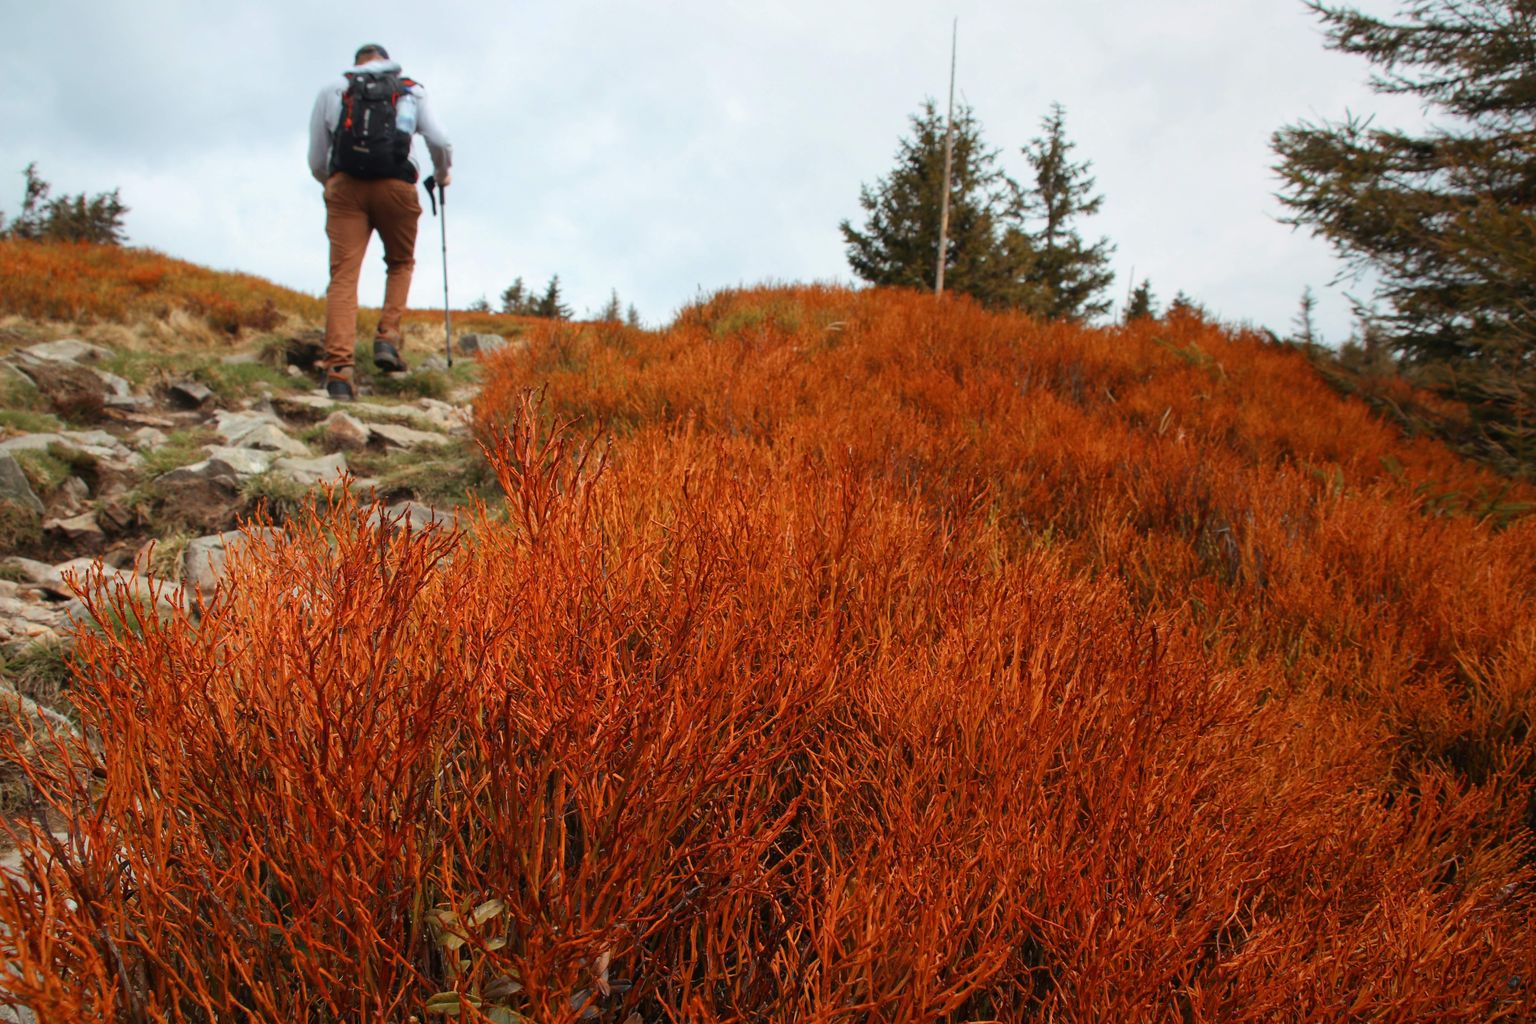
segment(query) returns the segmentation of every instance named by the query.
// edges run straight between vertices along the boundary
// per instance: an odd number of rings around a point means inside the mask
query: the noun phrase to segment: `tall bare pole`
[[[958,18],[956,17],[952,26],[952,41],[951,70],[945,141],[945,155],[938,250],[935,283],[935,295],[943,295],[944,286],[953,156],[953,118]]]

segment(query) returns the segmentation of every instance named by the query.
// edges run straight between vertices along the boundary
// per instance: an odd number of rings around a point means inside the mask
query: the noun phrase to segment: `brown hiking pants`
[[[382,240],[387,271],[384,301],[376,336],[401,347],[401,318],[405,309],[414,265],[414,247],[421,208],[414,185],[398,179],[367,180],[336,172],[326,181],[324,193],[327,211],[326,229],[330,244],[330,280],[326,295],[326,359],[331,376],[350,377],[356,343],[359,275],[371,234],[376,230]]]

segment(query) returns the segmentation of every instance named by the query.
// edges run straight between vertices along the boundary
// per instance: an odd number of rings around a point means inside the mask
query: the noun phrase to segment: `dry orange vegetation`
[[[323,316],[323,301],[250,275],[212,270],[149,250],[79,243],[45,243],[0,238],[0,312],[40,320],[125,322],[163,317],[178,309],[206,318],[211,325],[233,333],[243,327],[271,330],[287,313],[313,319]]]
[[[461,1020],[754,1021],[1527,1021],[1536,1011],[1531,712],[1536,701],[1536,518],[1524,513],[1534,495],[1393,431],[1325,387],[1299,354],[1187,318],[1102,330],[1039,324],[917,294],[809,289],[728,293],[687,311],[664,333],[553,325],[491,364],[477,419],[509,498],[505,513],[480,515],[468,535],[378,533],[346,502],[253,554],[198,628],[178,619],[81,641],[79,705],[97,745],[63,742],[35,781],[71,839],[22,838],[27,878],[0,891],[8,990],[53,1021],[397,1021],[453,1010]]]

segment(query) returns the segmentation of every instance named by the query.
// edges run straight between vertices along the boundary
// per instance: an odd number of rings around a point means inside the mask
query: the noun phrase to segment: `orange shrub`
[[[167,315],[178,308],[206,318],[213,326],[232,333],[245,326],[269,331],[284,313],[315,319],[323,314],[323,301],[250,275],[211,270],[148,250],[89,244],[0,240],[0,274],[6,285],[0,292],[0,312],[37,319],[124,322]]]
[[[0,887],[0,990],[52,1020],[401,1022],[437,1011],[472,1021],[1015,1021],[1522,1020],[1535,1011],[1529,723],[1536,680],[1536,546],[1530,518],[1482,519],[1425,498],[1499,485],[1429,444],[1407,443],[1319,385],[1299,357],[1191,320],[1102,331],[1043,325],[913,294],[806,289],[717,296],[662,334],[547,326],[526,352],[493,358],[477,420],[508,499],[506,514],[474,513],[464,534],[379,530],[348,500],[252,549],[204,615],[81,637],[78,694],[85,734],[30,770],[40,803],[69,837],[55,844],[38,825],[19,836],[24,870]],[[558,422],[575,412],[621,427],[612,441]],[[521,389],[546,381],[542,407]]]

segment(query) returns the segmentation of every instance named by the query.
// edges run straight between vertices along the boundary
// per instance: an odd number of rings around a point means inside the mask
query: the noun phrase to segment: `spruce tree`
[[[501,313],[517,315],[534,315],[534,305],[537,300],[528,291],[523,278],[520,276],[500,294]]]
[[[1451,395],[1475,403],[1482,422],[1482,453],[1511,472],[1536,465],[1536,5],[1529,0],[1405,0],[1396,18],[1382,18],[1314,0],[1306,5],[1323,21],[1329,48],[1363,57],[1376,68],[1371,87],[1380,93],[1413,96],[1422,102],[1431,124],[1416,132],[1378,127],[1368,118],[1348,116],[1342,121],[1302,122],[1279,130],[1273,139],[1287,220],[1327,239],[1350,272],[1371,274],[1382,310],[1374,320],[1388,346],[1423,380],[1437,382]]]
[[[1123,320],[1127,323],[1140,319],[1156,318],[1155,298],[1150,287],[1150,280],[1144,278],[1142,282],[1134,288],[1128,299]]]
[[[612,289],[609,300],[595,317],[598,321],[615,323],[620,322],[622,315],[622,309],[616,289]]]
[[[126,241],[122,221],[129,209],[122,204],[118,189],[88,197],[84,194],[51,197],[51,185],[39,176],[35,162],[25,168],[25,189],[21,213],[11,223],[3,236],[12,238],[39,241],[80,242],[108,245],[119,245]]]
[[[910,120],[911,134],[900,141],[893,170],[873,186],[862,186],[859,201],[867,216],[862,229],[856,229],[846,219],[840,224],[851,268],[858,277],[873,284],[932,290],[936,273],[945,152],[946,119],[930,98]],[[987,147],[972,111],[962,104],[955,113],[945,284],[947,290],[969,295],[992,307],[1014,306],[1019,254],[1004,243],[1003,222],[1010,183],[997,164],[997,152]]]
[[[1310,286],[1306,286],[1301,297],[1297,313],[1293,319],[1293,329],[1292,340],[1310,349],[1320,343],[1315,327],[1316,298]]]
[[[561,320],[569,320],[572,314],[571,309],[563,302],[559,282],[558,273],[550,280],[543,295],[535,301],[533,308],[533,315],[550,319]]]
[[[1089,173],[1091,162],[1073,163],[1069,156],[1076,145],[1066,138],[1064,107],[1056,103],[1041,123],[1044,133],[1023,150],[1032,170],[1032,187],[1016,191],[1014,214],[1017,229],[1028,239],[1029,260],[1025,309],[1045,318],[1085,321],[1106,313],[1111,303],[1105,292],[1114,279],[1108,263],[1113,247],[1106,238],[1088,245],[1077,230],[1077,220],[1099,212],[1104,197],[1094,194],[1095,180]]]

